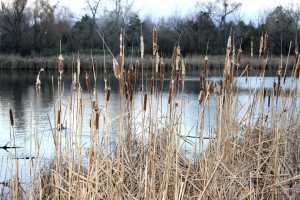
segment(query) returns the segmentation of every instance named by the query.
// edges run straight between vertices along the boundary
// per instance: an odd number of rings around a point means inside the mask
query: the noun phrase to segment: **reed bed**
[[[42,166],[31,174],[30,185],[18,185],[18,173],[12,173],[10,193],[2,193],[2,197],[14,199],[181,199],[300,199],[300,151],[299,147],[300,139],[299,131],[300,127],[297,83],[299,78],[299,53],[295,55],[290,84],[285,82],[285,66],[279,67],[272,88],[265,88],[263,80],[259,88],[249,88],[247,103],[239,101],[237,86],[239,78],[254,71],[253,63],[243,66],[241,48],[236,55],[232,43],[232,37],[229,36],[222,77],[213,83],[208,80],[210,58],[207,54],[203,59],[203,69],[200,74],[198,102],[189,102],[198,105],[198,116],[195,120],[195,127],[189,129],[185,127],[185,113],[186,101],[185,92],[186,60],[181,56],[179,43],[175,46],[170,64],[171,76],[166,78],[165,69],[165,59],[159,57],[156,31],[154,27],[153,32],[153,44],[152,71],[150,76],[145,74],[144,45],[141,38],[141,57],[127,66],[124,60],[124,33],[121,29],[120,40],[120,54],[117,58],[112,55],[113,70],[108,70],[104,62],[104,80],[98,80],[94,60],[91,56],[90,72],[86,72],[86,83],[79,83],[81,67],[79,56],[74,66],[73,91],[68,96],[68,105],[61,104],[61,97],[65,95],[62,82],[64,62],[62,55],[59,56],[59,87],[54,91],[58,93],[54,109],[54,119],[49,119],[55,147],[53,159],[41,166],[41,160],[36,159],[30,167]],[[112,120],[108,113],[111,88],[107,84],[107,72],[111,72],[119,82],[120,116]],[[89,148],[83,148],[82,139],[82,127],[84,117],[89,117],[90,139]],[[266,34],[261,49],[263,55],[259,57],[261,65],[260,78],[264,79],[265,71],[268,61]],[[215,101],[214,124],[206,131],[204,119],[210,117],[205,110],[210,109],[208,101]],[[105,82],[105,92],[98,94],[96,84],[91,85],[91,80]],[[80,84],[86,84],[91,102],[83,102],[83,90]],[[136,81],[138,77],[142,79],[142,94],[136,98]],[[162,90],[165,86],[170,89],[167,100],[162,99]],[[68,135],[63,134],[64,119],[68,117]],[[89,116],[83,116],[85,106],[90,106],[92,110]],[[111,134],[110,127],[115,127],[116,132],[114,140],[109,139]],[[40,80],[37,84],[37,96],[43,85]],[[99,105],[99,98],[105,99],[105,105]],[[38,148],[38,134],[36,133],[36,148]],[[65,137],[66,143],[62,142]],[[236,72],[242,70],[241,74]]]

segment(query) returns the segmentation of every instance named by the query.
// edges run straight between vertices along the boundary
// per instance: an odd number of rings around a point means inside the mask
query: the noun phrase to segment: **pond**
[[[54,144],[53,137],[49,120],[53,123],[54,115],[54,107],[57,102],[57,88],[59,75],[57,71],[43,71],[40,76],[41,82],[41,90],[37,96],[35,86],[37,71],[7,71],[0,71],[0,146],[8,146],[21,147],[16,149],[0,149],[1,166],[0,183],[8,179],[11,169],[5,167],[9,158],[18,159],[20,163],[21,178],[27,178],[32,176],[25,173],[26,169],[30,164],[30,159],[23,158],[41,159],[41,163],[47,162],[54,154]],[[196,128],[199,116],[199,112],[201,108],[198,103],[199,89],[199,78],[200,70],[194,69],[190,69],[186,71],[184,94],[184,102],[182,100],[181,85],[177,95],[174,95],[174,99],[178,99],[179,104],[184,103],[183,128],[181,134],[183,135],[188,133],[191,137],[195,136]],[[263,80],[257,71],[253,71],[250,76],[246,77],[243,73],[238,79],[236,90],[239,98],[239,115],[242,115],[243,111],[249,102],[249,88],[253,91],[259,89],[264,79],[266,88],[272,88],[274,79],[277,82],[276,71],[267,71],[266,76]],[[147,71],[144,78],[145,82],[144,88],[152,102],[153,105],[159,103],[158,110],[163,116],[168,108],[168,101],[170,77],[170,71],[166,72],[163,91],[161,95],[154,95],[150,98],[150,83],[151,71]],[[85,72],[81,72],[80,81],[83,91],[83,97],[84,117],[82,131],[82,143],[86,149],[88,148],[90,140],[89,116],[92,111],[90,104],[92,96],[87,92],[85,76]],[[118,82],[111,69],[108,69],[108,84],[111,88],[110,100],[107,109],[107,115],[112,122],[120,116],[119,105],[120,100],[119,95]],[[63,73],[63,85],[62,108],[63,112],[67,109],[70,105],[70,95],[73,91],[72,78],[72,73],[70,70]],[[205,110],[204,129],[205,137],[208,137],[208,131],[214,127],[214,113],[216,109],[214,95],[211,95]],[[99,72],[97,76],[97,89],[100,112],[104,112],[105,103],[103,72]],[[142,81],[139,77],[136,81],[136,93],[134,96],[134,106],[135,110],[140,110],[142,93],[141,91]],[[214,81],[219,81],[222,77],[222,71],[217,70],[208,73],[208,80],[212,81],[212,91]],[[117,138],[116,133],[116,126],[112,125],[110,128],[110,140],[113,141]],[[64,125],[63,134],[68,135],[68,130],[69,118],[64,116]],[[12,109],[14,120],[14,126],[10,127],[10,122],[9,109]],[[288,75],[285,87],[288,92],[291,79]],[[93,78],[92,71],[87,71],[91,79]],[[300,85],[298,80],[297,86],[299,89]],[[54,86],[54,97],[52,83]],[[63,113],[67,117],[69,114]],[[135,118],[139,120],[141,116]],[[40,147],[36,151],[36,146]],[[156,101],[157,96],[160,100]],[[296,104],[299,105],[299,99]]]

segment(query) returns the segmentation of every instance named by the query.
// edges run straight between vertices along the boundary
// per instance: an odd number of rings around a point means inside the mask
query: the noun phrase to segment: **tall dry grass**
[[[272,89],[265,88],[263,80],[259,88],[254,89],[249,87],[248,100],[242,109],[237,86],[240,76],[251,73],[252,67],[242,65],[241,49],[238,50],[237,58],[233,57],[232,37],[229,36],[225,58],[223,76],[219,82],[212,83],[207,80],[209,60],[205,55],[203,70],[200,75],[198,101],[189,103],[198,104],[198,116],[195,120],[196,127],[190,130],[184,127],[186,107],[184,81],[188,72],[185,68],[186,62],[181,55],[179,44],[175,45],[171,65],[170,81],[166,82],[164,59],[159,60],[156,37],[156,29],[153,29],[153,57],[151,78],[146,76],[143,50],[145,46],[141,35],[141,58],[127,67],[124,61],[124,33],[121,29],[120,40],[120,60],[113,56],[113,72],[119,83],[119,117],[113,120],[109,118],[110,89],[107,85],[106,69],[104,79],[106,92],[98,94],[96,86],[97,73],[92,56],[91,74],[86,74],[86,82],[91,102],[83,102],[83,90],[79,81],[80,69],[80,57],[74,70],[73,91],[68,96],[68,106],[62,105],[61,99],[65,94],[61,82],[63,78],[63,60],[61,54],[59,58],[60,83],[57,89],[58,97],[55,101],[54,119],[49,119],[55,147],[53,160],[42,166],[38,158],[30,166],[33,172],[30,176],[30,187],[22,187],[19,183],[18,173],[12,173],[9,194],[2,193],[2,197],[14,199],[178,199],[300,199],[300,167],[299,131],[300,127],[297,83],[299,76],[299,62],[300,56],[296,55],[290,83],[283,83],[281,75],[285,71],[280,67]],[[268,61],[267,35],[262,39],[259,58],[262,64],[261,79],[264,79],[265,69]],[[83,148],[82,131],[84,117],[89,117],[90,139],[89,148]],[[213,113],[215,125],[206,131],[204,119]],[[136,98],[136,80],[139,75],[142,80],[142,94]],[[114,146],[109,139],[111,126],[118,127]],[[166,102],[162,97],[162,87],[169,87],[169,95]],[[68,115],[68,134],[64,137],[62,125]],[[208,101],[215,101],[216,106],[214,112],[205,112],[209,107]],[[85,105],[92,108],[89,116],[84,116]],[[105,105],[100,109],[99,98],[106,99]],[[36,133],[36,143],[32,148],[39,148],[39,137]],[[242,75],[236,73],[238,67],[243,69]],[[90,82],[90,77],[94,77],[94,87]],[[66,137],[66,145],[61,141]],[[285,84],[290,84],[288,91]],[[39,83],[39,90],[43,89]],[[17,161],[14,166],[19,167]]]

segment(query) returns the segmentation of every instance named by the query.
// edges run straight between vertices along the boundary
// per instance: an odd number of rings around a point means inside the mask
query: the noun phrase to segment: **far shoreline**
[[[38,57],[30,58],[32,57],[24,57],[16,55],[0,55],[0,70],[38,70],[42,68],[49,70],[53,70],[57,69],[57,64],[58,56]],[[268,59],[268,63],[265,69],[279,69],[281,65],[284,69],[287,63],[287,69],[293,69],[294,56],[290,56],[287,61],[287,57],[282,57],[282,62],[279,56],[270,56]],[[183,57],[187,69],[189,68],[202,69],[204,64],[204,55],[195,55]],[[247,64],[250,69],[251,64],[253,69],[262,69],[264,63],[263,58],[253,58],[252,60],[250,56],[245,56],[241,58],[240,68],[246,68]],[[104,61],[107,69],[112,68],[112,56],[103,56],[93,55],[94,66],[103,71]],[[222,69],[225,57],[224,55],[217,55],[209,56],[208,54],[208,69]],[[64,67],[67,69],[71,69],[77,65],[77,56],[63,55],[64,61]],[[92,60],[90,55],[83,55],[79,56],[82,69],[88,70],[91,69],[92,64]],[[136,58],[127,57],[125,60],[125,66],[127,67],[131,64],[135,64],[136,60],[139,60],[139,68],[141,68],[141,58],[134,57]],[[151,68],[153,60],[151,55],[146,55],[144,60],[145,68]],[[171,68],[172,59],[169,57],[163,59],[167,68]]]

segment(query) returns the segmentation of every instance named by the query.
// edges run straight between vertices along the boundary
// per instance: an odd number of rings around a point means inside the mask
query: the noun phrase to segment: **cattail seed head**
[[[136,60],[135,65],[135,77],[139,76],[138,75],[139,65],[139,60]]]
[[[113,59],[113,69],[115,77],[118,79],[120,78],[121,74],[120,68],[118,63],[116,59],[114,57]]]
[[[58,115],[57,124],[60,125],[61,123],[61,110],[58,110]]]
[[[159,58],[158,52],[155,56],[155,70],[157,74],[158,72]]]
[[[88,93],[91,93],[91,88],[89,76],[86,72],[86,81],[87,89]]]
[[[152,77],[151,80],[151,87],[150,85],[151,89],[151,95],[153,95],[154,89],[154,77]]]
[[[146,111],[147,103],[147,93],[144,94],[143,103],[143,110]]]
[[[238,51],[238,58],[237,63],[239,67],[241,59],[242,50],[240,48]]]
[[[261,56],[263,45],[263,40],[264,42],[263,34],[260,38],[260,42],[259,53],[259,58]]]
[[[153,38],[153,56],[155,56],[157,51],[157,36],[156,27],[154,27],[153,30],[153,36],[152,34]]]
[[[144,56],[144,42],[143,35],[141,35],[140,39],[141,40],[140,43],[141,59],[142,58],[143,60]]]
[[[80,60],[78,57],[77,62],[77,80],[79,83],[80,71]]]
[[[98,110],[96,113],[95,123],[96,129],[97,131],[99,128],[99,121],[100,115]]]
[[[35,85],[36,89],[36,90],[37,95],[40,91],[41,82],[38,75],[36,81],[36,87]]]
[[[267,58],[267,43],[268,39],[268,35],[266,32],[264,39],[264,60],[268,59]]]
[[[59,73],[62,74],[64,69],[63,64],[63,57],[60,53],[58,60],[58,63]]]
[[[106,91],[106,101],[108,102],[110,98],[110,96],[111,88],[109,86]]]
[[[163,80],[164,78],[164,58],[161,58],[160,67],[160,79]]]
[[[76,91],[77,85],[77,76],[75,71],[73,74],[73,90]]]
[[[205,95],[203,90],[201,90],[198,97],[198,103],[201,104],[203,102]]]
[[[170,86],[168,99],[168,103],[169,105],[172,101],[173,89],[172,85],[171,84]]]
[[[9,109],[10,123],[11,127],[12,126],[14,125],[14,121],[12,109]]]
[[[204,74],[205,78],[207,75],[207,68],[208,60],[208,56],[205,56],[204,63]]]
[[[180,48],[179,45],[176,49],[176,71],[180,70],[179,69],[179,63],[181,52],[180,53]]]
[[[177,108],[179,103],[178,104],[178,100],[175,100],[174,105],[175,108]]]

